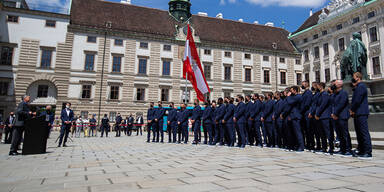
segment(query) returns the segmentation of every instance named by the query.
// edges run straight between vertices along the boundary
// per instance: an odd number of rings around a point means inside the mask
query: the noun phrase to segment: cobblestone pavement
[[[58,133],[54,133],[48,144],[49,153],[40,155],[8,157],[9,145],[0,144],[0,191],[48,191],[61,192],[66,191],[81,192],[150,191],[162,191],[166,192],[179,191],[221,191],[271,191],[275,192],[284,191],[382,191],[384,187],[384,151],[374,151],[374,160],[363,160],[305,152],[300,154],[273,149],[250,147],[244,149],[198,145],[145,143],[145,136],[97,138],[83,138],[77,139],[66,148],[56,148],[55,139]]]

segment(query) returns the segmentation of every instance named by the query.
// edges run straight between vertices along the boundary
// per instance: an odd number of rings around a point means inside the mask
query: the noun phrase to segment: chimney
[[[272,22],[268,22],[264,25],[267,26],[273,27],[274,25],[274,23]]]
[[[237,21],[242,22],[243,22],[243,19],[240,19]]]
[[[310,16],[314,15],[313,14],[313,9],[310,9]]]
[[[120,3],[123,4],[131,4],[131,0],[121,0]]]
[[[198,12],[198,15],[201,16],[208,16],[208,13],[202,12]]]
[[[254,21],[254,24],[259,24],[259,21]]]
[[[222,13],[218,13],[216,16],[216,18],[218,18],[222,19],[223,18],[223,14]]]

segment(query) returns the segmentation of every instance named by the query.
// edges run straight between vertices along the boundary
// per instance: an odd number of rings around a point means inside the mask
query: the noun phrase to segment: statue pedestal
[[[380,79],[378,80],[366,80],[362,82],[366,84],[366,85],[368,89],[368,98],[370,113],[369,119],[368,120],[369,130],[373,132],[384,132],[383,120],[384,118],[384,79]],[[345,91],[347,91],[350,97],[350,104],[352,98],[353,92],[351,82],[345,82],[343,87]],[[354,129],[353,121],[352,117],[349,122],[349,127]]]

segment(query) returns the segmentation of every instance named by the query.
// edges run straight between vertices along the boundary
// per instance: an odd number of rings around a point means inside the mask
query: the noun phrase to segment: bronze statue
[[[367,70],[367,50],[364,44],[361,39],[361,34],[357,33],[353,33],[353,39],[350,44],[346,51],[345,51],[341,60],[341,73],[342,79],[346,81],[351,81],[352,77],[355,72],[361,72],[363,75],[363,79],[366,80],[368,79]]]

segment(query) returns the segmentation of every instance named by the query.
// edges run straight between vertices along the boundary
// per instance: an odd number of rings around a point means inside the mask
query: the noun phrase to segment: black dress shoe
[[[63,146],[64,147],[68,147],[65,143]]]
[[[370,153],[366,153],[364,154],[358,155],[358,158],[361,159],[372,159],[372,154]]]
[[[17,152],[9,152],[10,157],[11,156],[16,156],[20,154]]]

